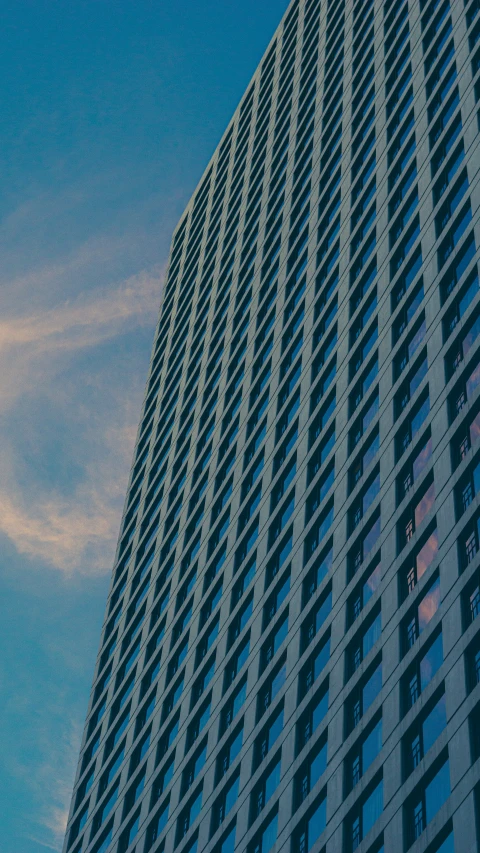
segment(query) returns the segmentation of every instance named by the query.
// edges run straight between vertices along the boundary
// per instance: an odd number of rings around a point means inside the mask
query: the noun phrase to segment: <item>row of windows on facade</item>
[[[405,850],[418,839],[450,795],[450,783],[447,753],[445,749],[427,770],[405,803]],[[418,767],[423,757],[443,733],[446,726],[445,697],[440,688],[403,739],[404,766],[407,775]],[[354,851],[373,827],[383,811],[382,783],[377,774],[361,797],[351,809],[344,825],[346,849]],[[376,716],[361,742],[356,745],[347,758],[348,776],[347,791],[354,787],[378,756],[382,748],[381,717]],[[327,764],[327,742],[323,736],[309,754],[308,762],[301,767],[294,780],[294,803],[298,809],[322,777]],[[326,795],[322,791],[292,834],[292,850],[310,850],[326,828]],[[251,824],[261,814],[277,790],[281,779],[281,758],[278,752],[262,778],[255,786],[250,798]],[[211,819],[213,833],[220,828],[237,802],[239,772],[235,772],[222,794],[213,807]],[[249,850],[269,850],[277,838],[276,809],[263,823],[261,829],[249,845]],[[181,840],[199,815],[201,806],[201,792],[197,792],[177,823],[177,841]],[[146,849],[150,848],[166,825],[169,805],[168,799],[163,802],[154,824],[155,830],[147,834]],[[477,705],[470,716],[470,728],[472,747],[472,761],[478,757],[478,725],[479,706]],[[448,823],[441,836],[428,850],[451,850],[452,836]],[[233,850],[235,839],[234,824],[230,825],[218,846],[218,851]],[[131,822],[122,849],[126,849],[138,829],[138,818]],[[239,751],[238,740],[241,732],[238,730],[232,743]],[[192,846],[197,842],[194,835]]]
[[[442,656],[441,649],[441,638],[437,638],[428,653],[415,666],[415,671],[408,679],[408,703],[413,704],[418,697],[419,691],[423,689],[438,668]],[[353,726],[359,721],[362,711],[371,704],[369,696],[375,694],[375,683],[379,684],[378,667],[368,680],[352,707],[352,714]],[[436,581],[418,607],[417,625],[422,629],[425,617],[421,614],[430,614],[430,619],[438,606],[438,581]],[[379,622],[377,617],[363,634],[361,642],[361,648],[363,646],[363,654],[371,648],[379,634]],[[356,668],[362,656],[362,652],[358,650],[358,644],[350,653],[350,661],[349,668]],[[405,630],[405,646],[410,646],[412,642],[412,629],[410,623]],[[309,630],[309,636],[313,633],[310,625]],[[368,584],[372,589],[372,583],[370,578]],[[317,613],[321,612],[323,608],[319,608]],[[307,671],[310,677],[311,670]],[[433,550],[431,543],[429,548]],[[320,657],[317,655],[315,661]]]

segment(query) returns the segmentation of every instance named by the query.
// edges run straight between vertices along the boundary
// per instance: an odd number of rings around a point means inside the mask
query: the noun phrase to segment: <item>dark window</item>
[[[216,785],[227,772],[230,767],[240,753],[243,741],[243,719],[233,733],[228,739],[221,751],[217,759],[216,766]]]
[[[347,757],[345,767],[345,785],[347,794],[355,787],[379,754],[382,748],[383,743],[382,738],[382,717],[378,718],[369,726],[366,732],[357,742]]]
[[[250,825],[257,819],[275,792],[280,782],[281,776],[281,751],[272,761],[263,773],[261,778],[256,784],[250,798],[250,817],[249,821]]]
[[[302,766],[295,776],[294,781],[294,797],[295,807],[298,808],[304,801],[313,789],[324,773],[327,765],[327,740],[324,735],[317,744],[309,750],[308,754]]]
[[[437,575],[429,585],[427,590],[420,600],[410,609],[402,623],[401,634],[402,632],[402,650],[405,655],[415,643],[418,638],[428,625],[437,612],[439,608],[441,600],[440,595],[440,582]]]
[[[349,696],[345,706],[345,716],[346,732],[349,733],[355,728],[380,693],[382,686],[382,662],[378,659],[367,671]]]
[[[416,768],[444,730],[447,724],[445,693],[437,695],[431,700],[404,737],[403,744],[404,776],[407,777]]]
[[[381,617],[380,606],[377,605],[374,611],[363,624],[353,639],[349,644],[346,651],[346,679],[348,680],[356,671],[380,638],[381,634]]]
[[[406,713],[416,702],[440,668],[443,662],[443,652],[442,633],[440,631],[429,644],[427,648],[422,649],[413,663],[409,668],[402,680],[402,689],[404,713]]]
[[[314,846],[326,827],[326,809],[327,803],[325,790],[317,798],[305,816],[294,831],[292,836],[291,853],[308,853]]]
[[[236,802],[238,795],[240,779],[239,773],[236,773],[225,785],[221,793],[216,799],[213,805],[212,810],[210,833],[210,838],[216,832],[232,809]]]
[[[358,848],[362,841],[370,831],[383,812],[383,779],[377,780],[367,790],[357,802],[347,818],[345,822],[346,850],[350,853]]]
[[[282,690],[284,686],[286,678],[286,669],[285,656],[284,656],[275,667],[269,676],[265,680],[259,690],[257,697],[257,721],[259,721],[263,715],[274,701],[277,696]]]
[[[449,764],[448,759],[440,759],[440,767],[438,761],[422,780],[408,800],[405,806],[405,822],[409,846],[420,837],[427,826],[450,795],[450,783]]]

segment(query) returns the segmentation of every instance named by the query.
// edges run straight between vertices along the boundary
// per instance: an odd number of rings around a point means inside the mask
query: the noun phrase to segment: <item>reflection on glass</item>
[[[440,605],[440,581],[438,578],[426,595],[422,600],[418,608],[418,614],[419,632],[421,633],[429,623],[437,611]]]
[[[379,450],[379,437],[378,432],[370,445],[366,450],[363,457],[363,470],[365,471],[375,457]],[[480,414],[479,416],[479,432],[480,430]]]
[[[381,579],[381,567],[380,562],[375,568],[365,583],[363,589],[363,606],[365,606],[369,599],[374,594],[378,587],[380,583]]]
[[[409,323],[413,317],[422,301],[424,296],[423,287],[420,288],[414,298],[407,307],[407,323]]]
[[[465,359],[471,347],[475,342],[480,332],[480,317],[475,322],[472,327],[463,340],[463,355]]]
[[[365,514],[376,498],[380,492],[380,474],[378,474],[365,493],[363,497],[363,514]]]
[[[413,418],[411,426],[412,440],[416,434],[419,430],[423,424],[429,413],[429,396],[427,398],[419,410]]]
[[[425,321],[424,321],[410,342],[408,346],[408,351],[409,359],[411,359],[414,354],[423,340],[425,336],[426,332],[426,325]]]
[[[428,361],[426,357],[417,371],[410,381],[410,396],[412,397],[426,375],[428,370]]]
[[[381,521],[379,517],[373,524],[364,539],[364,546],[363,550],[365,555],[369,553],[376,543],[380,535],[381,525]]]
[[[475,368],[466,383],[467,398],[470,398],[476,388],[480,383],[480,362]]]
[[[480,412],[473,421],[470,427],[470,437],[472,446],[476,444],[480,436]]]
[[[419,580],[427,570],[435,558],[438,552],[438,533],[436,529],[430,536],[419,552],[416,559],[417,575],[417,580]]]
[[[435,487],[433,482],[432,484],[423,497],[415,509],[415,526],[418,527],[426,516],[431,510],[433,506],[435,498]]]
[[[413,466],[413,477],[415,483],[422,472],[426,467],[431,458],[432,454],[432,439],[430,438],[426,445],[422,449],[414,461]]]
[[[377,395],[372,403],[369,409],[366,413],[363,418],[363,432],[366,431],[373,420],[378,411],[379,405],[379,399]]]

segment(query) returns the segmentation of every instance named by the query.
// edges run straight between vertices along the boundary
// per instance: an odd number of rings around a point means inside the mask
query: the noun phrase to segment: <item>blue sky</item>
[[[97,647],[171,233],[206,165],[287,5],[287,0],[183,0],[173,3],[162,0],[71,0],[67,3],[18,0],[2,4],[0,164],[3,185],[0,197],[0,449],[0,815],[2,853],[36,853],[60,850]]]

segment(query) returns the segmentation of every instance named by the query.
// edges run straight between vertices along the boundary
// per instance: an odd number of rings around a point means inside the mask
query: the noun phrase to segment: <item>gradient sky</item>
[[[34,853],[61,848],[141,402],[171,234],[288,3],[284,0],[134,0],[5,1],[2,5],[0,164],[3,179],[0,200],[0,353],[3,363],[0,373],[0,795],[1,853]]]

